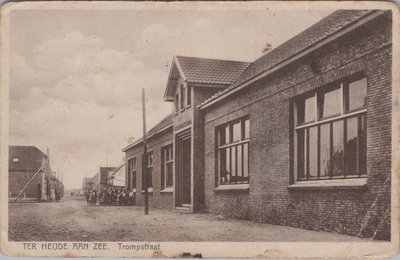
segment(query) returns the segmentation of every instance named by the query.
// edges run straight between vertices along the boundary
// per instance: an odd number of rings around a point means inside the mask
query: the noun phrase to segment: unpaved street
[[[247,221],[227,219],[209,214],[186,214],[165,210],[150,208],[149,216],[143,216],[143,207],[93,206],[87,206],[83,198],[67,198],[57,203],[43,203],[31,202],[9,203],[9,240],[14,241],[304,241],[364,241],[357,238],[324,232],[318,232],[295,228],[258,223]]]

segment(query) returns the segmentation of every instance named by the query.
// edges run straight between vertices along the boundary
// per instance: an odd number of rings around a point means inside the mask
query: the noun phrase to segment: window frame
[[[182,112],[185,108],[185,91],[184,84],[180,84],[180,109]]]
[[[147,178],[147,176],[149,173],[149,169],[151,169],[151,182],[146,184],[148,185],[147,186],[148,190],[152,191],[153,187],[153,181],[154,183],[153,176],[153,162],[154,156],[153,151],[148,151],[147,154],[147,158],[146,162],[147,164],[145,167],[146,171],[145,172],[145,176],[142,176],[142,192],[144,192],[144,178]],[[143,160],[142,160],[142,164],[144,168],[144,165]],[[142,159],[144,155],[142,153]]]
[[[171,189],[173,188],[173,165],[174,161],[173,148],[173,143],[166,145],[161,148],[161,177],[160,190]],[[172,181],[171,185],[168,185],[168,180],[169,180],[167,172],[167,169],[168,165],[171,165],[172,174],[171,179],[172,177]],[[166,151],[168,151],[169,155],[169,160],[166,159],[167,155]]]
[[[186,107],[189,108],[191,107],[191,94],[192,90],[191,86],[187,85],[186,86]]]
[[[216,127],[216,172],[217,170],[216,179],[216,187],[227,186],[242,184],[249,184],[250,178],[250,134],[251,130],[250,125],[250,119],[249,115],[247,115],[223,124]],[[221,156],[222,150],[229,150],[229,158],[230,170],[232,167],[232,151],[235,150],[235,177],[238,177],[237,173],[239,157],[239,148],[240,150],[240,169],[242,181],[225,181],[221,176],[222,161]],[[240,123],[240,140],[233,141],[234,132],[233,134],[233,126],[238,123]],[[245,161],[245,146],[247,150],[247,166],[246,168]],[[246,137],[246,120],[249,123],[247,138]],[[222,140],[222,131],[225,135],[225,142],[221,144]],[[228,129],[228,140],[226,140],[226,129]],[[245,176],[245,169],[247,169],[247,176]]]
[[[136,157],[134,157],[128,160],[128,190],[130,190],[132,191],[137,189],[137,170],[136,161]],[[130,177],[130,182],[129,180]],[[134,184],[136,185],[133,185]]]
[[[361,152],[367,153],[367,148],[365,143],[364,151],[361,150],[360,145],[361,140],[367,141],[366,132],[367,110],[368,102],[368,78],[363,74],[357,74],[317,89],[299,96],[294,99],[294,111],[294,135],[295,145],[293,146],[294,152],[293,156],[294,164],[295,181],[325,180],[333,179],[358,178],[367,176],[367,162],[361,162],[360,158]],[[352,172],[347,172],[349,159],[345,157],[348,143],[347,136],[347,123],[354,118],[357,120],[357,169],[356,173]],[[320,97],[326,93],[332,91],[333,86],[339,84],[340,92],[340,105],[341,109],[340,114],[330,115],[323,118],[320,113],[322,104]],[[342,129],[341,142],[343,154],[342,163],[342,175],[333,176],[333,154],[333,137],[334,133],[333,126],[334,122],[342,122]],[[363,106],[350,110],[349,107],[349,93],[350,83],[366,79],[366,102]],[[329,126],[329,168],[329,176],[321,176],[321,128],[326,125]],[[309,131],[313,128],[317,128],[317,155],[317,167],[317,177],[309,176],[309,161],[310,157],[309,153],[310,143]],[[301,112],[298,104],[302,102],[306,99],[315,95],[315,107],[315,121],[298,123]],[[304,118],[307,116],[303,115],[300,117]],[[364,173],[359,169],[364,169]]]

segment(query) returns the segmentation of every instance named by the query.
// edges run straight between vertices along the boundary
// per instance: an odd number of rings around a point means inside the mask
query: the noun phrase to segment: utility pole
[[[142,102],[143,122],[143,164],[142,175],[144,179],[144,187],[145,203],[144,214],[146,215],[150,214],[148,212],[148,195],[147,170],[147,145],[146,126],[146,120],[145,101],[145,90],[143,87],[142,92]]]

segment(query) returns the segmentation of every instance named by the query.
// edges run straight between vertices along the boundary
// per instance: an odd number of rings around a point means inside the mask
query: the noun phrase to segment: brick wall
[[[172,128],[169,129],[155,135],[148,139],[148,144],[147,148],[148,152],[153,151],[153,192],[149,194],[149,206],[161,208],[173,208],[173,192],[161,192],[161,148],[169,144],[172,144]],[[144,205],[144,193],[142,193],[142,164],[143,146],[144,145],[140,144],[127,150],[125,155],[126,157],[126,164],[132,158],[136,158],[136,185],[137,183],[136,192],[136,205]],[[127,165],[126,170],[126,181],[129,168]]]
[[[391,16],[385,14],[299,60],[248,87],[243,91],[229,97],[204,111],[205,125],[204,153],[205,157],[205,211],[232,217],[316,230],[321,230],[365,237],[375,237],[379,239],[390,239],[390,184],[391,162],[391,40]],[[368,79],[367,134],[367,161],[368,180],[366,189],[357,190],[333,189],[290,190],[286,187],[293,181],[293,168],[290,155],[293,149],[291,143],[293,132],[291,125],[292,110],[290,105],[292,98],[358,72],[364,72]],[[250,115],[250,138],[249,157],[250,187],[249,191],[214,191],[216,170],[215,153],[215,127],[244,115]],[[311,69],[311,63],[319,67],[319,73]]]
[[[24,187],[33,176],[36,173],[32,171],[20,171],[16,172],[9,172],[9,197],[11,192],[11,197],[16,197],[21,192]],[[41,184],[42,177],[42,173],[39,173],[34,179],[28,186],[24,193],[25,193],[25,197],[33,198],[37,198],[38,196],[38,183]]]
[[[194,148],[193,151],[193,171],[194,179],[193,177],[194,199],[194,212],[203,212],[205,208],[205,202],[204,169],[204,117],[199,110],[198,106],[203,102],[210,97],[220,89],[213,87],[197,87],[193,89],[193,102],[194,106],[193,113],[193,124],[192,143]]]

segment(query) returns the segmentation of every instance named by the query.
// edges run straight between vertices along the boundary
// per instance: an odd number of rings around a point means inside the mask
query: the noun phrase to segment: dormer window
[[[185,99],[184,91],[184,87],[182,83],[180,86],[180,109],[183,110],[184,108],[184,97]]]
[[[190,107],[191,105],[191,88],[192,87],[188,86],[186,88],[186,94],[187,98],[186,96],[187,107]]]
[[[19,162],[19,158],[18,157],[14,157],[12,160],[12,162],[16,163]]]

